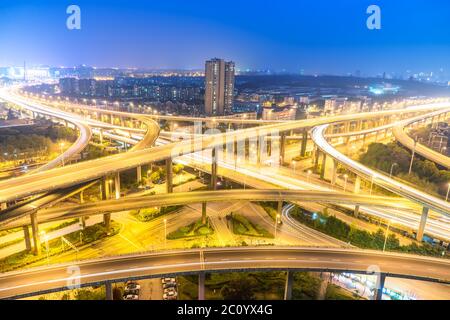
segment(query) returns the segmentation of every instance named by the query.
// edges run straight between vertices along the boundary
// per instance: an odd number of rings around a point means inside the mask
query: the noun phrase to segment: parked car
[[[162,284],[169,283],[176,283],[176,278],[162,278]]]
[[[139,300],[139,296],[137,295],[131,294],[127,294],[125,295],[124,296],[124,300]]]
[[[128,281],[125,286],[126,290],[139,290],[141,286],[136,282],[132,281]]]
[[[177,297],[177,291],[173,288],[169,288],[171,289],[166,289],[164,290],[163,299],[166,300],[175,300]]]

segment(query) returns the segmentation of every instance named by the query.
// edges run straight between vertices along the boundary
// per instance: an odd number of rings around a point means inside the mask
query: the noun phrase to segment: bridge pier
[[[207,214],[207,204],[206,202],[202,202],[202,224],[204,225],[206,224]]]
[[[417,234],[416,240],[420,242],[423,240],[423,237],[427,219],[429,211],[429,208],[427,207],[423,207],[422,212],[421,218]]]
[[[39,233],[37,218],[37,213],[35,212],[30,215],[32,232],[33,241],[34,249],[34,255],[40,255],[41,251],[41,249]]]
[[[285,149],[286,135],[284,132],[280,134],[280,149],[279,147],[280,153],[280,166],[283,166],[285,161]]]
[[[383,291],[385,283],[386,275],[387,274],[380,273],[377,277],[376,286],[375,291],[374,300],[382,300]]]
[[[199,273],[198,282],[198,300],[205,300],[205,272],[201,272]]]
[[[355,194],[359,194],[361,185],[361,178],[358,176],[357,175],[355,182],[354,188],[354,192]]]
[[[121,183],[120,176],[120,172],[116,172],[115,179],[114,178],[115,193],[115,197],[116,199],[120,199],[121,195],[120,193]]]
[[[319,163],[320,151],[317,147],[316,145],[314,152],[314,159],[313,163],[314,165],[314,171],[316,171],[317,173]]]
[[[332,170],[332,175],[331,184],[334,186],[336,184],[337,176],[338,163],[336,159],[333,159],[332,164],[333,165]]]
[[[212,190],[216,190],[217,188],[217,159],[216,148],[212,148],[212,153],[211,158],[212,162],[211,165],[211,182],[210,189]]]
[[[7,204],[8,203],[4,202],[0,204],[0,210],[6,210],[7,208]]]
[[[166,192],[169,193],[173,193],[173,163],[171,158],[167,158],[169,159],[166,159]]]
[[[308,138],[308,133],[305,129],[302,134],[303,134],[301,145],[300,155],[301,157],[305,157],[306,155],[307,144]]]
[[[327,290],[331,277],[331,273],[323,272],[321,272],[318,274],[321,281],[319,289],[317,295],[317,300],[325,300],[326,298],[326,294]]]
[[[31,252],[32,251],[30,235],[29,231],[29,227],[26,225],[27,226],[23,226],[24,236],[25,243],[27,252]]]
[[[113,292],[112,283],[110,282],[105,282],[105,286],[106,300],[113,300]]]
[[[107,200],[110,199],[109,181],[105,176],[103,179],[103,183],[101,184],[102,188],[102,198],[103,200]],[[103,215],[103,223],[108,233],[110,229],[111,214],[109,213],[107,213]]]
[[[100,144],[103,144],[103,133],[102,129],[99,129],[99,132]]]
[[[291,300],[292,298],[292,291],[294,276],[293,278],[294,274],[292,271],[287,271],[286,278],[284,296],[284,300]]]
[[[358,218],[359,214],[360,206],[358,205],[356,205],[354,211],[354,217]]]
[[[142,168],[141,166],[137,166],[136,171],[137,169],[137,183],[140,183],[142,180]]]
[[[322,164],[321,166],[320,177],[321,180],[324,180],[325,176],[325,172],[326,164],[327,157],[325,153],[323,153]]]

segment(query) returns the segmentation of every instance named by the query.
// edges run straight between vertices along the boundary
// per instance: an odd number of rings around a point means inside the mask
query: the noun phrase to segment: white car
[[[177,292],[175,290],[171,290],[167,289],[165,291],[164,289],[163,299],[166,300],[173,300],[177,298]]]
[[[176,283],[176,278],[162,278],[161,281],[162,279],[162,284],[171,283]]]
[[[131,281],[127,282],[125,288],[126,286],[126,290],[140,290],[141,286],[136,282]]]
[[[139,296],[137,295],[131,294],[126,295],[124,296],[124,300],[139,300]]]

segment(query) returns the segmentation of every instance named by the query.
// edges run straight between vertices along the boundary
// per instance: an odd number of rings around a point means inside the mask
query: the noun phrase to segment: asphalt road
[[[193,249],[189,250],[125,256],[78,262],[77,264],[56,265],[2,274],[0,276],[0,298],[19,297],[32,294],[40,294],[53,291],[67,289],[68,284],[74,284],[78,279],[81,286],[97,284],[107,281],[122,281],[133,278],[161,277],[165,275],[174,275],[196,273],[201,271],[216,272],[227,272],[235,270],[287,270],[352,272],[371,273],[375,270],[396,277],[420,279],[445,283],[450,283],[450,260],[438,259],[408,255],[349,249],[323,248],[318,249],[295,247],[290,248],[280,247],[259,247],[255,248],[245,247],[235,248]],[[72,273],[75,267],[80,271],[76,274]]]

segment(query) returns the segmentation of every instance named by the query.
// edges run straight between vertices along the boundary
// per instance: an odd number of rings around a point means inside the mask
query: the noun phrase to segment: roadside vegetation
[[[297,206],[292,209],[291,214],[298,221],[314,229],[350,244],[365,249],[383,250],[385,238],[385,230],[381,229],[371,233],[351,226],[333,216],[326,213],[311,213]],[[407,253],[439,257],[443,256],[442,252],[445,252],[444,257],[450,258],[450,255],[442,248],[425,243],[418,244],[414,242],[408,245],[400,245],[399,240],[395,234],[389,233],[386,244],[386,250]]]
[[[205,285],[205,298],[209,300],[282,300],[284,295],[286,272],[244,272],[216,273],[206,274]],[[294,275],[294,280],[292,292],[292,298],[296,300],[313,300],[317,299],[322,280],[318,277],[311,273],[303,272],[296,272]],[[178,284],[179,299],[184,300],[196,300],[198,297],[198,277],[194,275],[190,276],[181,276],[177,278]],[[327,299],[337,300],[344,299],[354,299],[358,298],[346,290],[336,286],[329,284],[326,296]]]
[[[270,238],[274,238],[273,234],[270,233],[265,229],[259,225],[255,224],[250,221],[245,217],[239,214],[233,213],[227,215],[227,219],[232,222],[232,229],[234,234],[245,236],[259,237]]]
[[[177,211],[183,207],[184,206],[178,205],[176,206],[171,206],[159,208],[157,207],[140,209],[138,210],[134,210],[130,211],[130,214],[138,220],[142,222],[148,222],[153,220],[164,215],[172,213]]]
[[[445,196],[447,191],[448,185],[450,181],[450,171],[439,169],[436,164],[428,160],[422,160],[417,154],[413,163],[412,174],[408,175],[411,157],[411,153],[403,147],[395,143],[384,144],[378,143],[373,143],[369,145],[367,152],[360,156],[360,162],[365,165],[382,171],[389,175],[392,167],[393,175],[399,179],[407,182],[415,187],[435,195]]]
[[[214,230],[210,224],[209,218],[204,225],[201,219],[193,222],[186,226],[181,227],[167,235],[167,240],[173,240],[187,238],[202,236],[208,236],[213,234]]]
[[[102,223],[96,224],[85,228],[80,237],[80,231],[77,231],[64,236],[73,246],[80,247],[91,244],[98,240],[115,235],[119,232],[121,225],[111,220],[111,228],[109,232],[107,231]],[[36,256],[31,253],[26,251],[22,251],[6,257],[0,260],[0,272],[5,272],[17,269],[29,265],[46,261],[47,255],[46,246],[45,242],[41,242],[41,255]],[[66,245],[63,245],[61,239],[57,238],[48,242],[49,246],[48,256],[52,257],[73,249]]]

